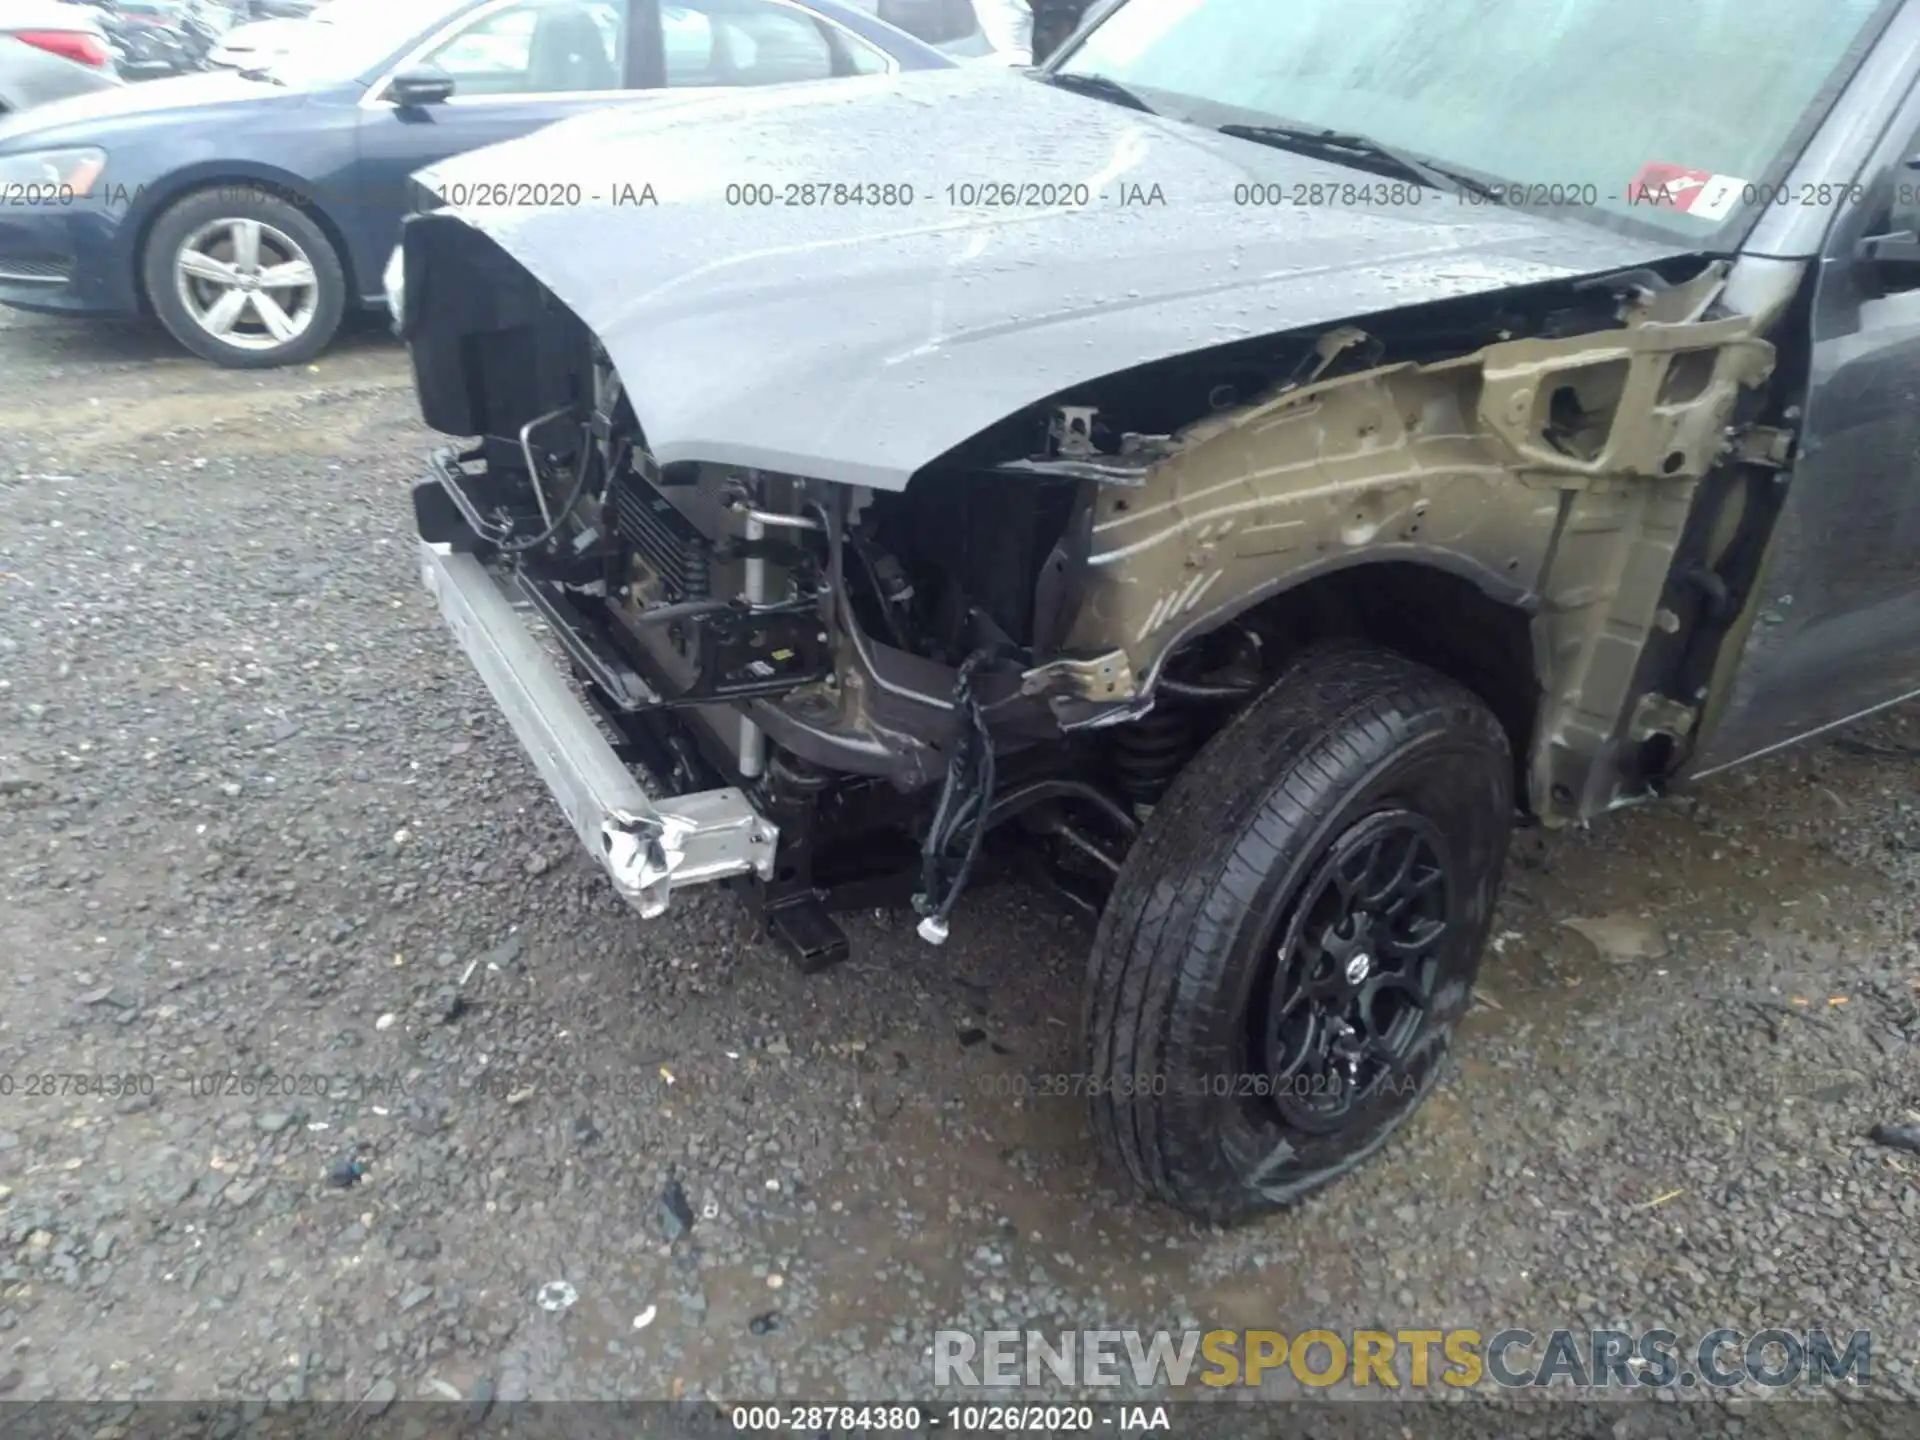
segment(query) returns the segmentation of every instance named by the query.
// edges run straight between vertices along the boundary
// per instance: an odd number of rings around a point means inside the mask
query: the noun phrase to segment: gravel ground
[[[1039,896],[1009,885],[974,893],[944,950],[921,946],[903,915],[858,919],[851,963],[809,979],[755,939],[730,896],[696,892],[651,928],[629,917],[584,858],[416,584],[407,493],[424,446],[400,353],[370,328],[311,367],[252,376],[214,371],[147,332],[0,316],[0,1209],[0,1392],[15,1398],[703,1397],[929,1395],[932,1331],[1002,1327],[1600,1327],[1873,1329],[1873,1394],[1920,1399],[1920,1160],[1860,1138],[1870,1124],[1920,1119],[1920,715],[1911,708],[1581,834],[1522,835],[1483,990],[1450,1079],[1400,1140],[1364,1172],[1270,1225],[1224,1234],[1125,1204],[1096,1171],[1077,1098],[1037,1095],[1041,1077],[1073,1071],[1084,936]],[[1797,1434],[1865,1411],[1828,1398],[1793,1422]],[[133,1076],[132,1094],[96,1094],[92,1076]]]

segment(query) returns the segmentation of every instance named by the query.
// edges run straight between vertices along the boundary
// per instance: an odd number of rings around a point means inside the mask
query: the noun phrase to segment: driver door
[[[1710,737],[1701,771],[1737,762],[1920,692],[1920,91],[1914,92],[1863,175],[1861,197],[1839,213],[1827,239],[1811,313],[1811,381],[1803,429],[1753,628],[1732,683],[1725,718]]]

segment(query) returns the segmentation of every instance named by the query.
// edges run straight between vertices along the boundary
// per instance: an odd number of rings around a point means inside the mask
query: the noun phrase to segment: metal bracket
[[[1379,343],[1369,332],[1353,326],[1342,326],[1327,332],[1320,337],[1310,355],[1304,358],[1291,379],[1291,387],[1301,387],[1315,383],[1348,351],[1363,345],[1377,348]]]
[[[557,587],[536,579],[518,567],[511,574],[518,593],[527,600],[573,663],[590,676],[617,710],[630,714],[662,707],[662,697],[609,646],[597,640]]]
[[[611,814],[601,827],[605,867],[617,890],[636,907],[643,918],[655,918],[668,908],[672,887],[752,872],[764,880],[772,876],[778,828],[761,818],[739,790],[728,787],[664,800],[654,815]]]
[[[1096,484],[1134,488],[1143,487],[1151,471],[1177,452],[1179,447],[1171,436],[1128,433],[1122,436],[1120,452],[1111,455],[1088,449],[1083,452],[1063,453],[1059,458],[1031,457],[1004,462],[994,467],[994,473],[1014,475],[1032,475],[1092,481]]]
[[[1735,439],[1732,448],[1733,457],[1742,463],[1780,470],[1790,464],[1796,436],[1794,432],[1778,428],[1755,426],[1746,430]]]
[[[1641,697],[1635,708],[1629,728],[1629,737],[1636,742],[1643,742],[1659,735],[1683,738],[1692,732],[1697,719],[1697,711],[1692,707],[1662,695],[1650,692]]]
[[[1020,688],[1022,695],[1033,696],[1052,693],[1096,703],[1117,702],[1132,698],[1136,693],[1136,684],[1126,650],[1118,649],[1102,655],[1085,659],[1061,658],[1023,672]]]
[[[673,887],[752,873],[765,880],[774,873],[779,829],[759,814],[739,788],[724,787],[671,797],[656,804],[605,737],[595,719],[533,639],[488,571],[474,558],[423,541],[419,551],[423,582],[438,601],[448,626],[583,843],[605,869],[619,893],[649,919],[665,912]]]
[[[1050,436],[1056,457],[1064,459],[1089,459],[1098,455],[1092,440],[1093,425],[1098,414],[1098,407],[1061,405],[1057,407],[1050,426]]]
[[[462,468],[465,463],[480,458],[480,451],[459,452],[450,446],[432,451],[429,458],[433,476],[474,535],[487,544],[496,546],[511,536],[512,526],[495,523],[483,516],[460,482],[467,477]]]

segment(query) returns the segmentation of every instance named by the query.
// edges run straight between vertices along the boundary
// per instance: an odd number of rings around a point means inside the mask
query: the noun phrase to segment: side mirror
[[[1856,248],[1856,258],[1864,263],[1907,266],[1920,264],[1920,154],[1914,154],[1895,169],[1897,176],[1886,233],[1863,237]]]
[[[407,71],[395,76],[386,89],[383,99],[397,107],[419,107],[443,103],[454,94],[455,83],[452,77],[442,72],[429,69]]]

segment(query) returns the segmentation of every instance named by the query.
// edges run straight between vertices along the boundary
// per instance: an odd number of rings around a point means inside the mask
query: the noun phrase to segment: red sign
[[[1643,166],[1628,189],[1627,199],[1630,204],[1643,205],[1687,211],[1714,177],[1713,172],[1657,162]]]

